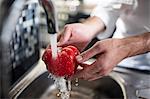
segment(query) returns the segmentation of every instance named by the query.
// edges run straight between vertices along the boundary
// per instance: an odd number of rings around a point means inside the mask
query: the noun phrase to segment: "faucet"
[[[54,4],[51,0],[39,0],[39,2],[42,6],[44,9],[46,16],[47,25],[48,33],[50,34],[54,34],[58,32],[58,23],[57,19],[56,10]]]
[[[52,56],[55,60],[57,56],[57,34],[56,34],[58,31],[58,22],[56,18],[57,18],[56,11],[55,7],[52,1],[50,0],[39,0],[40,4],[43,6],[46,16],[47,22],[47,26],[48,32],[50,35],[50,43],[52,51]]]

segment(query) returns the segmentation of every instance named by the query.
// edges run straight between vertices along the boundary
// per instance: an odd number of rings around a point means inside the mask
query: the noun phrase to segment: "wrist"
[[[146,47],[148,52],[150,52],[150,31],[149,33],[145,33],[146,41]]]
[[[121,39],[120,40],[121,44],[124,49],[126,49],[127,53],[128,53],[127,57],[135,56],[136,55],[143,54],[150,51],[150,34],[148,33],[144,33],[144,34],[136,36],[129,37]]]
[[[86,28],[91,30],[89,32],[95,36],[101,32],[105,30],[105,26],[102,20],[99,18],[95,16],[88,18],[87,20],[82,23],[88,27]]]
[[[119,55],[124,57],[121,57],[124,59],[131,56],[130,53],[131,55],[131,48],[129,44],[128,46],[128,41],[124,39],[116,39],[116,41],[114,45],[118,46],[117,47],[117,49],[120,49],[118,51],[120,52]]]

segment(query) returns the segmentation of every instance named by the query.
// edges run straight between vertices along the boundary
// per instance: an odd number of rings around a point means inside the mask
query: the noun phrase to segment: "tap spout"
[[[47,25],[48,33],[50,34],[54,34],[58,32],[58,24],[56,11],[54,3],[50,0],[39,0],[39,2],[42,6],[45,12],[46,16]]]

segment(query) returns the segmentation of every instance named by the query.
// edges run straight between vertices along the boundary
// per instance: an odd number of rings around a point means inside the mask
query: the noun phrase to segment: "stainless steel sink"
[[[107,76],[97,80],[89,82],[84,80],[79,80],[79,86],[75,86],[75,81],[72,82],[72,88],[71,95],[71,99],[136,99],[138,98],[149,99],[150,95],[149,94],[150,84],[149,73],[139,72],[134,70],[130,70],[130,69],[116,67],[109,75],[110,76]],[[52,79],[48,78],[48,73],[45,66],[44,62],[41,59],[38,64],[22,79],[10,90],[9,94],[11,99],[21,99],[19,98],[28,99],[54,99],[59,99],[61,98],[57,97],[58,93],[58,91],[56,87],[54,86],[54,82]]]
[[[79,86],[75,86],[75,81],[72,81],[72,85],[71,98],[69,99],[136,99],[138,98],[149,99],[150,95],[149,96],[150,84],[149,73],[139,72],[137,71],[124,68],[117,67],[109,74],[110,75],[97,80],[89,82],[84,80],[79,80]],[[21,99],[19,98],[28,99],[59,99],[61,98],[56,96],[58,96],[58,91],[54,84],[54,82],[52,79],[48,78],[48,73],[45,66],[44,62],[41,59],[35,68],[34,68],[22,79],[10,90],[9,94],[11,99]]]
[[[71,98],[69,99],[102,99],[107,98],[116,99],[126,99],[125,92],[123,86],[119,80],[118,79],[119,79],[116,74],[111,73],[110,76],[107,76],[97,80],[93,81],[91,81],[79,80],[78,86],[75,86],[75,81],[72,81],[72,85]],[[46,72],[42,74],[29,85],[27,86],[29,87],[25,88],[17,98],[33,98],[50,99],[60,99],[60,97],[58,95],[58,91],[56,87],[54,86],[53,81],[52,79],[48,78],[48,73]],[[117,80],[116,79],[117,76]]]

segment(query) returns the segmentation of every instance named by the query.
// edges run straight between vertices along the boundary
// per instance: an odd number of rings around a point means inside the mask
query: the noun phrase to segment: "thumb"
[[[65,28],[59,40],[58,45],[59,46],[65,45],[70,38],[71,37],[71,33],[72,29],[70,28]]]
[[[82,63],[86,61],[91,58],[97,54],[101,53],[102,51],[102,49],[100,47],[100,43],[95,43],[97,44],[93,45],[93,47],[92,47],[86,51],[85,51],[76,57],[77,62]]]

